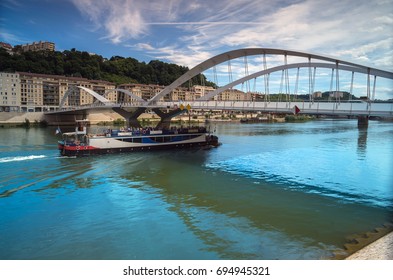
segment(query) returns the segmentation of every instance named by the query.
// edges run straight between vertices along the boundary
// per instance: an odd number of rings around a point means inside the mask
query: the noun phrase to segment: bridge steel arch
[[[85,87],[81,86],[76,86],[68,89],[61,100],[60,104],[59,105],[59,109],[63,109],[61,108],[63,107],[65,102],[70,94],[75,91],[76,88],[82,89],[97,99],[101,102],[105,104],[113,103],[111,101],[100,95],[94,91]]]
[[[326,56],[317,54],[291,50],[267,48],[250,48],[246,49],[239,49],[223,53],[213,57],[199,64],[180,77],[171,84],[165,88],[159,93],[148,101],[148,105],[157,101],[161,98],[167,95],[175,89],[192,78],[206,70],[223,62],[229,61],[229,60],[241,57],[259,55],[285,55],[308,58],[309,62],[307,66],[311,63],[311,59],[321,60],[323,61],[330,62],[330,68],[333,66],[349,66],[361,69],[369,75],[378,76],[393,79],[393,73],[383,70],[367,66],[352,62],[342,60],[336,57]]]
[[[139,102],[146,102],[146,100],[138,96],[127,90],[123,89],[115,88],[117,89],[112,89],[106,90],[103,96],[107,95],[108,93],[116,91],[124,93],[132,98],[136,99]]]
[[[74,86],[71,87],[70,86],[62,98],[59,105],[59,109],[62,109],[69,95],[75,91],[76,89],[76,87]]]
[[[308,67],[317,68],[338,69],[357,73],[368,74],[368,69],[344,65],[338,64],[340,65],[334,65],[330,63],[319,63],[311,62],[309,63],[300,63],[288,64],[274,67],[254,73],[232,82],[211,92],[208,94],[199,98],[197,101],[207,101],[217,95],[224,91],[237,85],[260,76],[266,75],[275,72],[289,69],[304,68]],[[389,79],[393,79],[393,73],[381,73],[381,77],[387,78]]]

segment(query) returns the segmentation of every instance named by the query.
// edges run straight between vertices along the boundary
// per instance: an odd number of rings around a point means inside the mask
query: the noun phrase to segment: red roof
[[[13,46],[8,43],[0,42],[0,46],[3,48],[12,50]]]

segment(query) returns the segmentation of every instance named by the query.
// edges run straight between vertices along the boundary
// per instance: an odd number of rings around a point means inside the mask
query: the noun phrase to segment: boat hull
[[[89,146],[86,146],[78,148],[72,148],[65,146],[60,150],[61,155],[70,157],[77,156],[77,157],[81,156],[85,156],[105,154],[128,153],[144,151],[154,151],[176,149],[199,148],[203,148],[205,149],[215,147],[219,144],[209,143],[205,143],[195,143],[173,144],[168,144],[158,145],[129,147],[121,148],[108,148],[102,149]]]
[[[105,154],[128,153],[144,151],[150,151],[165,150],[176,149],[199,148],[206,149],[219,146],[218,138],[212,135],[206,136],[208,137],[203,137],[204,141],[198,141],[192,140],[175,142],[148,144],[125,143],[117,141],[115,141],[119,139],[106,139],[108,144],[105,146],[102,145],[103,139],[90,139],[90,145],[66,145],[63,141],[59,141],[58,147],[62,156],[75,157]],[[94,145],[94,140],[98,140],[96,142],[97,145]],[[123,144],[120,146],[118,145]]]

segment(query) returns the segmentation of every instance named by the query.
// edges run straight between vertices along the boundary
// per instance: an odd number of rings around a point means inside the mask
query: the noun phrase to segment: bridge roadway
[[[359,101],[323,102],[275,102],[253,101],[172,101],[170,102],[154,102],[149,104],[146,102],[136,102],[128,104],[107,103],[95,104],[70,108],[64,108],[58,111],[46,112],[46,114],[70,114],[77,111],[98,111],[103,109],[118,108],[122,108],[126,110],[134,109],[142,107],[147,109],[150,108],[180,108],[182,104],[186,108],[188,104],[192,109],[215,110],[248,111],[257,111],[269,113],[295,113],[295,105],[299,110],[299,114],[343,116],[343,115],[352,116],[368,116],[393,117],[393,103],[379,103]]]

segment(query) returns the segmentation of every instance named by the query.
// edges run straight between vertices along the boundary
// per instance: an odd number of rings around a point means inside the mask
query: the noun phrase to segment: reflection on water
[[[360,157],[363,158],[366,154],[367,142],[367,138],[368,128],[364,126],[360,126],[358,129],[358,150],[357,150]]]
[[[14,130],[18,137],[29,136],[28,148],[17,139],[10,150],[5,149],[11,139],[0,139],[0,201],[2,208],[0,219],[0,259],[313,259],[330,258],[334,250],[341,250],[346,236],[371,230],[390,219],[393,199],[392,187],[393,130],[391,124],[371,122],[367,132],[357,130],[356,121],[318,121],[298,124],[257,124],[249,125],[233,124],[217,125],[217,132],[223,145],[216,149],[125,154],[73,159],[60,158],[56,149],[56,137],[48,130]],[[366,140],[368,148],[360,149]]]

